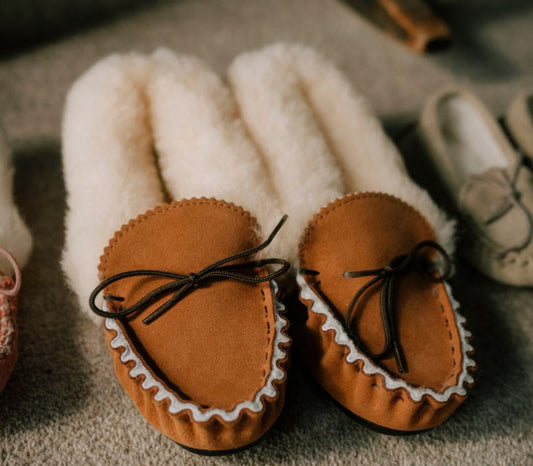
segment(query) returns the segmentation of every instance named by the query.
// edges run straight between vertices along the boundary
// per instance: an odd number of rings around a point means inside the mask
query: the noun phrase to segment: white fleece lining
[[[450,287],[445,283],[446,291],[450,297],[461,341],[462,363],[461,371],[456,385],[446,388],[444,392],[437,392],[429,388],[415,387],[400,378],[394,378],[386,371],[375,364],[359,350],[355,346],[352,340],[346,332],[342,323],[336,318],[331,310],[314,292],[308,285],[302,274],[298,273],[296,278],[300,288],[300,295],[302,299],[312,301],[311,311],[325,316],[326,320],[321,329],[325,332],[333,330],[335,334],[335,342],[339,345],[346,346],[349,350],[345,357],[347,362],[351,364],[358,360],[363,362],[362,371],[368,375],[380,374],[384,379],[386,388],[392,390],[403,388],[408,392],[413,401],[418,402],[426,395],[430,396],[439,402],[447,402],[453,394],[463,396],[467,394],[464,384],[474,382],[473,377],[469,374],[467,368],[475,366],[475,362],[466,353],[473,351],[473,347],[468,343],[467,339],[472,334],[464,328],[465,318],[458,312],[459,304],[452,296]]]
[[[453,252],[453,226],[431,200],[406,174],[402,159],[362,100],[339,70],[312,49],[297,45],[279,44],[258,52],[242,55],[235,60],[229,72],[234,97],[215,74],[198,59],[160,50],[149,57],[134,54],[109,57],[97,63],[76,81],[68,95],[64,115],[63,138],[63,162],[67,195],[66,236],[62,264],[70,285],[78,296],[80,307],[95,319],[87,305],[89,293],[97,284],[97,261],[108,240],[122,224],[164,201],[165,189],[175,199],[204,196],[218,198],[240,205],[257,218],[262,231],[269,231],[286,212],[290,219],[265,254],[297,262],[299,239],[307,224],[320,207],[346,193],[372,190],[393,194],[419,210],[431,224],[439,241],[449,252]],[[156,147],[162,181],[153,152]]]
[[[269,166],[282,203],[282,207],[291,217],[291,258],[296,257],[299,237],[312,216],[324,204],[346,193],[372,191],[388,193],[398,197],[417,209],[431,223],[439,242],[451,253],[454,249],[454,222],[450,222],[428,195],[409,178],[399,152],[385,134],[378,120],[369,110],[361,95],[356,92],[347,79],[334,65],[313,49],[301,45],[277,44],[256,52],[242,54],[234,60],[229,70],[229,79],[244,119]]]
[[[141,385],[143,389],[149,391],[155,386],[156,390],[154,396],[155,401],[169,400],[170,404],[168,409],[170,414],[176,414],[188,409],[192,414],[194,420],[198,422],[205,422],[215,415],[219,415],[224,420],[228,422],[235,421],[243,409],[247,409],[253,412],[260,412],[263,408],[263,397],[274,398],[278,392],[274,386],[274,381],[281,380],[287,374],[277,366],[278,362],[287,357],[287,352],[281,345],[291,340],[282,332],[288,325],[288,320],[279,313],[286,309],[283,304],[276,299],[276,295],[278,288],[276,283],[272,281],[271,286],[274,305],[275,323],[276,332],[274,342],[274,348],[270,373],[265,383],[257,393],[253,400],[249,400],[238,403],[230,412],[219,408],[202,411],[194,404],[180,401],[173,392],[168,389],[152,375],[151,371],[146,367],[130,345],[117,322],[109,318],[105,319],[105,327],[116,332],[116,336],[112,339],[110,344],[113,349],[124,348],[120,358],[123,363],[133,361],[134,365],[129,371],[130,377],[134,379],[142,375],[144,379]]]
[[[178,56],[167,50],[160,49],[151,56],[154,71],[148,85],[155,142],[164,181],[174,199],[197,197],[215,197],[242,207],[256,217],[262,231],[271,231],[282,216],[269,176],[256,148],[247,136],[235,102],[228,89],[217,75],[209,69],[207,65],[197,58],[182,55]],[[283,242],[278,238],[264,253],[284,257]]]
[[[14,202],[13,191],[13,180],[14,170],[11,158],[11,153],[0,131],[0,246],[9,251],[14,257],[20,267],[25,266],[28,261],[32,248],[32,236],[21,217],[17,208]],[[7,275],[12,276],[13,271],[9,261],[0,255],[0,275]]]
[[[287,256],[294,264],[297,260],[299,239],[306,225],[320,206],[342,195],[345,190],[341,171],[328,147],[328,142],[306,97],[306,90],[302,85],[294,61],[299,57],[292,46],[279,45],[256,52],[248,53],[238,56],[229,68],[228,77],[245,123],[269,170],[282,210],[289,215],[289,220],[280,235],[280,241],[287,243]]]
[[[100,61],[79,78],[68,93],[63,122],[63,163],[67,197],[66,234],[62,265],[71,287],[77,294],[80,307],[98,323],[102,320],[88,309],[89,292],[98,285],[97,266],[103,249],[116,230],[129,220],[163,202],[163,193],[152,150],[152,136],[144,88],[150,75],[151,63],[146,57],[131,54],[122,56],[114,55]]]

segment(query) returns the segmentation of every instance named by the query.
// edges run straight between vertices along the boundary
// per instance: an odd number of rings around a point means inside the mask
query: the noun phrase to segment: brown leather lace
[[[420,242],[408,253],[394,257],[388,264],[382,268],[357,271],[347,271],[343,273],[344,278],[373,277],[358,290],[349,304],[345,317],[345,326],[356,347],[362,347],[360,340],[351,328],[351,323],[355,314],[359,300],[369,289],[379,284],[380,292],[380,311],[385,340],[384,348],[380,353],[371,354],[365,348],[365,352],[370,358],[381,359],[386,356],[392,351],[400,373],[405,373],[407,369],[405,358],[401,349],[396,327],[394,312],[395,290],[395,280],[399,274],[409,272],[415,265],[422,249],[432,249],[439,253],[444,260],[444,272],[435,274],[437,268],[434,263],[424,264],[422,271],[431,282],[442,282],[450,275],[452,266],[450,257],[438,243],[429,240]],[[301,274],[319,275],[317,271],[306,269],[300,269]]]
[[[173,293],[171,297],[154,311],[144,318],[142,322],[147,325],[152,322],[170,309],[189,292],[199,287],[202,283],[217,280],[233,280],[250,284],[256,284],[269,281],[287,272],[290,268],[289,262],[283,259],[271,258],[241,263],[226,265],[231,262],[253,255],[269,246],[287,219],[286,214],[276,226],[267,239],[258,246],[219,260],[197,272],[184,274],[155,270],[134,270],[119,273],[110,277],[103,281],[94,289],[89,298],[89,303],[91,310],[100,316],[114,319],[126,317],[144,309],[154,302],[169,294]],[[144,296],[132,305],[115,312],[106,311],[97,307],[96,302],[97,296],[107,287],[113,283],[127,278],[145,276],[169,278],[173,280],[158,287]],[[241,270],[253,270],[267,265],[281,265],[279,269],[265,275],[256,275],[237,272]],[[104,300],[120,302],[126,298],[110,295],[104,295]]]

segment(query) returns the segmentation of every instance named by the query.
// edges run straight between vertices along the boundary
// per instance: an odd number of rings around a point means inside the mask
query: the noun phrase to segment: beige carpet
[[[533,292],[496,285],[462,265],[452,282],[475,337],[480,378],[471,397],[448,423],[430,432],[417,436],[389,437],[370,431],[353,421],[312,384],[296,359],[289,383],[286,408],[271,434],[255,447],[237,455],[220,458],[205,458],[188,453],[145,423],[116,381],[100,330],[79,315],[72,295],[66,288],[58,263],[63,241],[64,191],[60,157],[60,125],[64,94],[74,79],[97,59],[109,53],[134,49],[146,53],[161,45],[203,57],[221,74],[236,53],[283,39],[301,41],[318,47],[336,61],[368,98],[393,134],[413,118],[427,94],[442,84],[458,81],[469,85],[499,114],[517,90],[533,83],[533,3],[528,0],[445,1],[440,4],[456,30],[456,48],[437,57],[420,57],[395,45],[350,11],[346,4],[332,0],[201,0],[163,3],[80,32],[0,61],[0,122],[16,155],[16,192],[18,203],[35,236],[35,252],[25,271],[20,313],[20,361],[5,391],[0,396],[0,464],[10,464],[344,464],[533,464]]]

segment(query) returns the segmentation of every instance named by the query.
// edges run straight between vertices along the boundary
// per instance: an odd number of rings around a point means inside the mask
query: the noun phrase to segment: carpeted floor
[[[16,198],[35,237],[35,251],[25,271],[20,308],[20,358],[14,374],[0,398],[0,463],[5,464],[358,464],[533,464],[533,292],[494,284],[460,263],[453,285],[474,336],[479,366],[477,386],[471,397],[445,425],[422,435],[403,437],[384,436],[358,425],[315,387],[296,358],[290,378],[285,409],[277,425],[259,445],[233,456],[214,458],[194,456],[151,428],[139,415],[115,379],[101,330],[78,314],[74,298],[65,285],[58,262],[63,242],[64,193],[60,155],[60,125],[64,96],[72,81],[97,59],[109,53],[134,49],[146,53],[161,45],[180,51],[199,55],[221,74],[236,53],[280,40],[301,41],[318,47],[339,64],[356,86],[364,92],[393,135],[413,118],[427,94],[442,84],[458,81],[473,88],[498,115],[518,89],[533,85],[533,4],[529,1],[489,0],[450,1],[438,3],[456,31],[455,48],[441,55],[429,57],[415,55],[384,38],[349,9],[345,3],[335,0],[193,0],[163,3],[131,13],[0,60],[0,122],[16,156]]]

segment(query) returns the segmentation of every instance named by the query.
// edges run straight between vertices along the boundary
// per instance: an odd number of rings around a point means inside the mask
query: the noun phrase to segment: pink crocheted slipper
[[[18,355],[18,332],[16,320],[17,302],[17,295],[20,288],[20,270],[15,260],[11,254],[4,249],[0,247],[0,253],[7,258],[13,268],[15,276],[14,280],[9,276],[0,276],[0,392],[4,388],[14,368]]]

